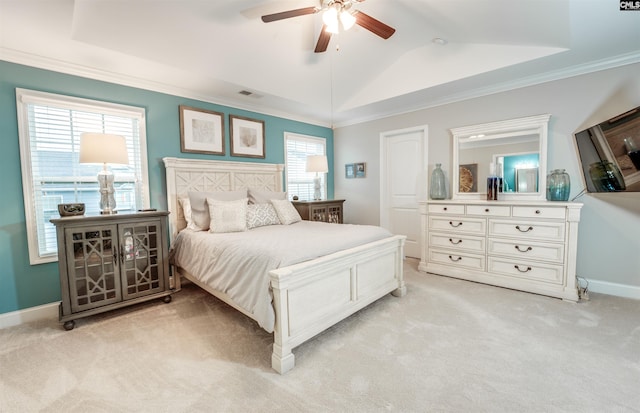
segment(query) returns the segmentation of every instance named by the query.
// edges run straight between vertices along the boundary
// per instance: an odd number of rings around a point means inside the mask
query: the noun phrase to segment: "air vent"
[[[245,96],[250,96],[254,98],[261,98],[262,96],[263,95],[254,94],[256,93],[246,90],[242,90],[238,92],[238,93]]]

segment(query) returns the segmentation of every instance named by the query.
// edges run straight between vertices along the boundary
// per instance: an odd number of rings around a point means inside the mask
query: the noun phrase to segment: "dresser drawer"
[[[430,216],[428,225],[431,230],[440,231],[446,231],[446,233],[463,233],[485,235],[486,233],[486,219],[475,218],[468,218],[457,216],[450,217],[438,216]]]
[[[442,264],[453,267],[457,267],[475,270],[484,271],[485,269],[485,257],[482,255],[478,255],[449,251],[451,252],[429,249],[429,261],[433,263]]]
[[[464,250],[484,254],[485,250],[485,237],[477,237],[457,234],[451,235],[436,233],[431,233],[429,237],[429,248],[445,248],[449,250]]]
[[[511,208],[508,206],[502,206],[494,205],[496,206],[482,205],[468,205],[466,208],[467,215],[495,216],[509,217],[511,213]]]
[[[500,236],[524,238],[534,240],[542,240],[563,241],[565,234],[565,226],[564,222],[541,222],[521,220],[507,220],[489,219],[489,236]]]
[[[563,284],[563,265],[558,265],[548,264],[526,261],[511,260],[492,257],[488,257],[488,272],[494,274],[498,274],[520,278],[557,284]]]
[[[460,215],[464,215],[465,211],[464,205],[448,204],[428,204],[428,210],[429,214],[447,214]]]
[[[560,244],[533,242],[526,240],[513,240],[488,238],[488,254],[503,255],[517,259],[538,260],[551,261],[549,262],[562,263],[564,260],[564,244]]]
[[[536,218],[557,219],[564,219],[566,214],[566,207],[555,207],[523,206],[513,206],[512,213],[512,217]]]

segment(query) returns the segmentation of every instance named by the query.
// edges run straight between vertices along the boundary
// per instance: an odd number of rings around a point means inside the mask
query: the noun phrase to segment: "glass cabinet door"
[[[92,226],[65,229],[65,238],[67,242],[67,261],[69,268],[69,286],[71,301],[71,308],[73,312],[81,311],[121,301],[121,291],[117,249],[117,228],[114,224],[109,226]]]
[[[162,266],[163,261],[160,230],[161,226],[159,221],[144,221],[135,223],[119,225],[120,253],[120,258],[123,286],[123,299],[129,299],[146,295],[164,290],[164,278]]]

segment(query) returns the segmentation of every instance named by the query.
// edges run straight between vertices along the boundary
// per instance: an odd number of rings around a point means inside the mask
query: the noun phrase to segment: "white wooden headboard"
[[[186,226],[183,212],[178,201],[179,197],[187,196],[188,192],[199,192],[230,191],[244,189],[253,189],[275,191],[283,191],[283,173],[284,165],[252,162],[219,161],[168,157],[162,158],[165,165],[168,209],[170,213],[169,218],[170,241],[174,239],[178,232]]]

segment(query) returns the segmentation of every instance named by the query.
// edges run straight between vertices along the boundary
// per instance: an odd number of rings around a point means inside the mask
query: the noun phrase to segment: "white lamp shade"
[[[129,164],[128,155],[125,138],[119,135],[98,133],[82,133],[80,140],[80,144],[79,163],[120,164],[126,165]]]
[[[308,155],[307,158],[306,168],[306,172],[318,172],[323,173],[328,172],[328,166],[327,157],[323,155]]]

